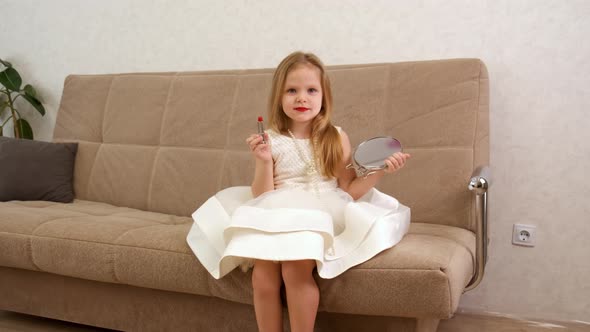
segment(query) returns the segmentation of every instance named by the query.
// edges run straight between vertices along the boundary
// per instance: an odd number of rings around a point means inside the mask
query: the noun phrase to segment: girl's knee
[[[267,293],[274,293],[280,291],[282,281],[281,280],[280,265],[273,263],[269,262],[259,263],[257,261],[254,266],[252,273],[252,285],[254,290],[257,291]]]
[[[309,282],[310,278],[313,279],[312,272],[316,265],[314,260],[306,260],[304,261],[293,261],[283,262],[281,271],[282,277],[286,285],[304,282]]]

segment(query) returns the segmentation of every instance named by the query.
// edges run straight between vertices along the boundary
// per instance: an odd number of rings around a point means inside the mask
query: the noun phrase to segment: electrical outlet
[[[513,234],[512,243],[516,245],[534,247],[536,240],[536,226],[531,225],[519,224],[514,224],[513,230]]]

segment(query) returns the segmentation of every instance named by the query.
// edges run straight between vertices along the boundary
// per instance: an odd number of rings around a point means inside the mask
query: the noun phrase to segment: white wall
[[[465,57],[480,57],[488,66],[491,83],[491,164],[495,179],[490,194],[490,221],[491,237],[490,260],[484,282],[462,298],[461,310],[496,312],[532,318],[590,321],[590,210],[586,201],[590,196],[590,182],[586,170],[590,165],[590,134],[587,117],[590,104],[590,46],[586,42],[590,28],[590,2],[581,0],[397,1],[349,1],[171,1],[112,0],[90,1],[66,0],[42,1],[0,1],[0,57],[10,61],[19,69],[25,81],[36,86],[44,99],[48,112],[44,118],[28,113],[38,138],[50,140],[66,74],[274,67],[289,52],[300,49],[316,52],[328,65]],[[511,246],[512,223],[536,224],[539,243],[533,248]]]

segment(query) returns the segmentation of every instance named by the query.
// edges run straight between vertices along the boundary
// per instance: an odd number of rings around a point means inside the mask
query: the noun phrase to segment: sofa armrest
[[[489,240],[488,236],[487,219],[487,192],[491,179],[491,174],[489,166],[481,166],[476,168],[471,177],[468,187],[474,194],[476,213],[476,248],[474,272],[474,276],[466,287],[464,292],[474,289],[479,284],[483,278],[488,257],[487,252]]]

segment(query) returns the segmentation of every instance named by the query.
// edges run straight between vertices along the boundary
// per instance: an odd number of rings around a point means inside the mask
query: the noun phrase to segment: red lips
[[[299,112],[304,112],[310,109],[308,108],[302,107],[298,107],[294,109]]]

